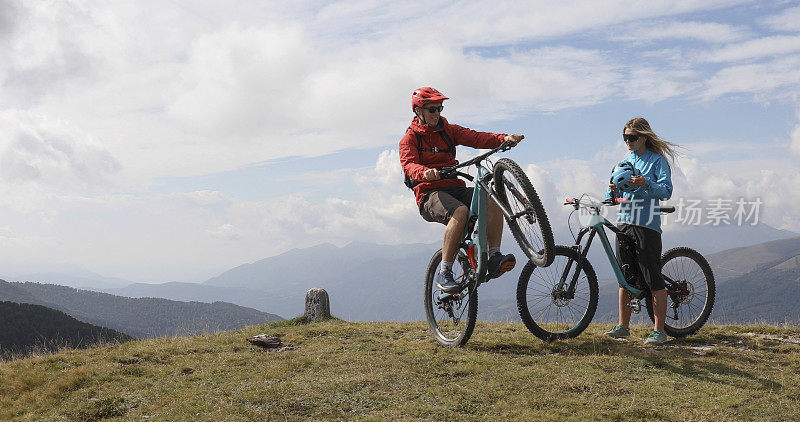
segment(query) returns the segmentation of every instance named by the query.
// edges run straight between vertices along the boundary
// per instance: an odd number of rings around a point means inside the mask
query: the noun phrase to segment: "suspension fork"
[[[501,211],[507,221],[512,221],[518,218],[522,215],[527,215],[527,210],[517,214],[513,214],[511,210],[503,204],[503,203],[498,197],[494,189],[490,185],[489,181],[493,178],[493,172],[488,172],[482,177],[476,178],[476,184],[480,185],[486,192],[488,197],[492,199]]]

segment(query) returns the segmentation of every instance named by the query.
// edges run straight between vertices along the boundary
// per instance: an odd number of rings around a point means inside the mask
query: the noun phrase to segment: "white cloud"
[[[747,28],[712,22],[691,22],[673,21],[671,22],[650,22],[633,26],[627,24],[616,27],[616,34],[610,39],[621,41],[640,43],[671,39],[697,40],[709,43],[723,43],[737,41],[751,34]]]
[[[640,67],[631,70],[625,83],[624,91],[627,97],[634,100],[641,100],[653,103],[695,92],[702,87],[702,83],[698,81],[701,74],[695,70],[666,69],[659,67]]]
[[[10,25],[0,53],[0,82],[7,93],[28,99],[63,93],[70,83],[87,82],[106,71],[111,58],[120,54],[120,34],[118,16],[102,8],[94,8],[83,2],[74,1],[52,3],[24,2],[3,6],[3,12]]]
[[[184,83],[174,103],[170,104],[168,110],[171,114],[188,123],[187,128],[207,135],[232,139],[249,139],[276,126],[283,131],[291,132],[303,127],[304,110],[297,106],[303,95],[302,86],[304,79],[313,63],[314,50],[300,26],[272,25],[260,27],[242,27],[234,25],[223,30],[198,39],[192,49],[191,58],[183,77]]]
[[[800,109],[798,109],[797,116],[799,121],[794,127],[790,134],[790,152],[796,155],[800,156]]]
[[[205,206],[223,203],[228,201],[228,198],[222,193],[218,191],[206,190],[199,190],[201,191],[185,192],[178,192],[170,194],[169,196],[177,200],[181,200],[190,202],[194,204]]]
[[[467,3],[448,3],[437,9],[438,13],[414,20],[395,29],[409,34],[405,39],[413,39],[415,34],[428,32],[461,45],[504,45],[526,40],[538,40],[578,33],[632,21],[637,22],[651,18],[673,16],[703,10],[710,10],[731,6],[745,1],[650,1],[646,3],[628,2],[607,3],[576,0],[557,2],[540,1],[524,3],[506,0],[494,2],[490,5],[481,2]],[[415,6],[421,8],[432,6],[429,2]],[[416,10],[414,5],[408,5],[409,10]]]
[[[728,67],[719,71],[706,81],[705,88],[698,97],[708,101],[726,94],[745,93],[761,94],[785,87],[790,89],[776,93],[776,97],[796,95],[798,88],[798,81],[800,81],[800,55],[792,55],[775,59],[766,63],[741,65]]]
[[[190,192],[148,193],[147,186],[157,177],[206,175],[286,156],[318,156],[345,149],[394,147],[410,119],[409,94],[417,86],[434,85],[453,98],[444,113],[453,121],[478,127],[511,125],[536,133],[537,118],[558,113],[597,116],[626,99],[659,112],[653,104],[666,99],[711,101],[726,94],[756,94],[769,100],[797,95],[800,63],[792,36],[767,34],[708,53],[709,63],[681,42],[658,51],[604,44],[609,28],[638,28],[639,22],[659,22],[639,40],[697,40],[710,43],[732,43],[751,36],[744,27],[705,22],[677,22],[687,14],[732,6],[743,2],[654,1],[606,4],[598,2],[426,2],[388,4],[370,0],[336,2],[319,8],[309,3],[275,3],[264,9],[257,1],[233,7],[216,3],[159,3],[157,13],[139,3],[0,2],[0,83],[4,89],[0,102],[0,222],[0,253],[9,260],[64,260],[84,264],[95,270],[136,279],[187,280],[187,267],[199,274],[320,242],[345,243],[354,240],[404,243],[440,240],[442,226],[422,221],[411,193],[403,186],[396,150],[386,150],[366,166],[281,175],[281,184],[318,180],[322,189],[262,200],[244,200],[221,188],[195,188]],[[627,153],[615,134],[615,144],[587,161],[556,159],[524,166],[558,225],[563,196],[587,191],[601,194],[610,166]],[[694,156],[675,171],[680,195],[754,194],[773,185],[779,176],[795,184],[796,174],[789,163],[779,160],[774,173],[756,174],[741,162],[712,163]],[[769,221],[798,231],[800,223],[789,211],[790,195],[770,197]],[[765,19],[778,30],[790,30],[793,20]],[[800,129],[794,128],[790,147],[800,154]],[[570,153],[563,145],[542,153]],[[348,191],[326,187],[346,182]],[[420,9],[436,9],[436,14],[419,14]]]
[[[49,117],[28,112],[11,110],[12,111],[0,111],[0,174],[4,184],[35,184],[47,188],[55,188],[62,190],[86,189],[109,185],[122,167],[103,145],[89,135],[63,121]]]
[[[796,7],[791,7],[783,10],[781,13],[761,19],[761,23],[774,30],[785,31],[800,31],[800,6]]]
[[[220,238],[228,240],[239,240],[242,236],[234,226],[226,223],[227,224],[223,224],[212,230],[207,231],[214,237]]]
[[[780,35],[750,40],[737,44],[728,45],[722,48],[700,55],[700,60],[708,62],[723,62],[740,61],[765,57],[778,56],[793,53],[800,51],[800,36],[790,36]]]

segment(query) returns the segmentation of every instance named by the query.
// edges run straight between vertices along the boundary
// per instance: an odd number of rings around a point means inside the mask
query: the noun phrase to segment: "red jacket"
[[[424,173],[427,169],[453,166],[457,164],[453,154],[447,152],[419,151],[416,134],[421,135],[423,148],[437,148],[445,150],[449,147],[438,132],[444,130],[455,145],[464,145],[479,149],[490,149],[498,147],[503,141],[506,135],[483,132],[479,132],[453,124],[449,124],[444,117],[440,117],[440,123],[435,130],[419,123],[417,118],[415,117],[399,144],[399,156],[404,173],[414,180],[424,181]],[[453,186],[467,186],[462,179],[444,179],[418,184],[414,189],[417,205],[420,206],[426,193],[436,189]]]

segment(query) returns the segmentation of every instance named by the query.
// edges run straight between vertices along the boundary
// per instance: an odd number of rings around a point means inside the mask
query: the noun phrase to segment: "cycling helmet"
[[[631,162],[623,161],[616,165],[612,172],[610,182],[619,190],[623,192],[632,192],[638,188],[629,182],[631,178],[640,174],[639,170],[636,170]]]
[[[422,87],[415,90],[412,95],[412,112],[415,107],[420,107],[427,103],[434,102],[440,102],[449,98],[445,96],[437,90],[431,87]]]

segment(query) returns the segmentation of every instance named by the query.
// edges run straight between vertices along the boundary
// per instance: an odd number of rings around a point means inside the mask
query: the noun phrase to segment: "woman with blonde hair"
[[[660,200],[668,200],[672,194],[671,170],[668,160],[674,163],[679,145],[662,139],[652,130],[648,121],[640,116],[627,121],[623,129],[623,139],[631,154],[616,166],[614,174],[625,174],[624,178],[613,178],[614,183],[609,183],[606,198],[628,198],[626,202],[621,202],[617,220],[618,228],[635,241],[638,263],[634,264],[633,253],[617,241],[616,253],[626,279],[636,278],[639,283],[647,285],[653,296],[654,312],[654,329],[644,342],[660,345],[668,340],[664,328],[667,306],[667,294],[661,272],[660,258],[662,249],[660,216],[657,210]],[[627,289],[619,288],[619,324],[604,334],[616,338],[628,337],[631,311]]]

